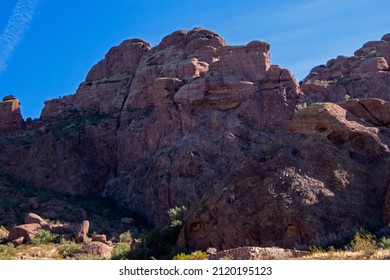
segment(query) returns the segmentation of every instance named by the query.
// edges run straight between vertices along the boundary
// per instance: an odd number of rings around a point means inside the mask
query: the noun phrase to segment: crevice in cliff
[[[369,115],[374,119],[381,125],[383,125],[383,123],[371,113],[371,112],[363,103],[359,101],[359,103],[364,109],[365,110],[366,110]]]

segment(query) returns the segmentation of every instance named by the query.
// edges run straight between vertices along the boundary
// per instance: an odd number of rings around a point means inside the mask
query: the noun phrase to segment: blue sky
[[[165,35],[180,29],[191,29],[198,26],[213,30],[222,36],[231,45],[245,44],[253,40],[261,40],[271,43],[271,59],[273,64],[277,64],[292,71],[298,81],[303,79],[313,67],[339,55],[350,55],[367,41],[378,40],[385,34],[390,32],[390,0],[365,0],[343,1],[339,0],[251,1],[246,0],[236,1],[209,1],[111,0],[69,0],[65,1],[41,0],[0,0],[0,96],[13,94],[19,98],[22,104],[23,117],[38,117],[45,100],[74,93],[92,66],[103,57],[109,48],[129,38],[142,38],[154,45],[158,44]]]

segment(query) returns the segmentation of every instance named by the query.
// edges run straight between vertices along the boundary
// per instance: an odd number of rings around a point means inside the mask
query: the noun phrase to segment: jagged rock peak
[[[99,62],[91,69],[86,78],[86,82],[90,82],[102,79],[107,77],[124,73],[134,74],[136,70],[140,60],[143,54],[151,49],[151,44],[141,39],[136,38],[123,41],[119,46],[112,47],[106,55],[104,59]]]
[[[0,133],[5,132],[9,132],[18,130],[22,129],[23,125],[23,119],[20,110],[20,103],[18,99],[14,96],[13,95],[9,95],[4,97],[0,103]]]
[[[214,32],[200,27],[197,27],[190,31],[182,30],[176,31],[164,37],[160,43],[157,48],[160,49],[178,45],[180,47],[191,44],[189,49],[193,49],[201,45],[206,45],[216,47],[225,46],[226,42],[221,36]]]

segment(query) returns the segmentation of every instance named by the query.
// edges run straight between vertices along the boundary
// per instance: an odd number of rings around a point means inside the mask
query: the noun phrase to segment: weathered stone
[[[100,235],[96,235],[92,236],[92,242],[99,242],[107,244],[107,242],[106,235],[102,234]]]
[[[25,218],[24,223],[27,224],[38,224],[44,229],[50,229],[50,226],[43,218],[36,214],[32,213],[28,213]]]
[[[339,56],[335,59],[329,60],[326,65],[314,67],[304,81],[301,88],[306,95],[314,101],[338,102],[348,98],[355,98],[359,99],[370,98],[379,98],[385,100],[389,100],[387,87],[390,82],[390,74],[388,62],[390,59],[390,42],[385,40],[379,41],[372,41],[365,44],[351,57]],[[386,35],[381,39],[386,38]]]
[[[17,99],[13,96],[7,96],[3,98],[3,99],[0,103],[0,133],[17,131],[22,129],[23,127],[23,119],[20,110],[20,103],[18,99]]]
[[[217,50],[217,54],[219,55],[219,60],[214,62],[210,66],[210,71],[225,72],[231,73],[246,81],[263,81],[266,77],[266,73],[270,67],[269,44],[258,41],[254,41],[245,46],[239,47],[228,47],[230,46],[223,47]]]
[[[106,259],[110,259],[111,257],[113,248],[101,242],[90,242],[83,245],[83,251],[85,254],[89,254],[98,256],[102,257]]]
[[[78,243],[84,243],[87,241],[87,237],[89,229],[89,222],[88,220],[84,220],[77,230],[75,236],[75,242]]]
[[[18,244],[22,242],[22,243],[26,243],[30,241],[31,239],[35,237],[35,236],[41,228],[42,228],[40,224],[36,223],[32,223],[30,224],[25,224],[14,227],[9,231],[8,239],[12,242],[14,241]]]

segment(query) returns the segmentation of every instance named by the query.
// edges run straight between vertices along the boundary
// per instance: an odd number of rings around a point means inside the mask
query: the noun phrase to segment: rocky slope
[[[386,100],[390,98],[388,87],[390,80],[390,71],[388,62],[390,61],[390,35],[388,34],[383,36],[380,41],[371,41],[366,43],[359,49],[355,52],[354,56],[349,57],[345,56],[338,56],[337,58],[329,60],[326,64],[314,67],[309,74],[304,80],[302,86],[302,90],[314,101],[328,101],[335,102],[350,98],[380,98]]]
[[[248,245],[296,247],[313,244],[324,245],[343,241],[366,223],[384,225],[390,222],[389,159],[389,104],[385,89],[388,84],[388,35],[379,42],[366,44],[353,58],[341,57],[313,70],[300,87],[289,71],[270,63],[270,44],[256,40],[243,46],[227,46],[225,40],[212,31],[197,28],[190,31],[177,31],[167,36],[155,47],[140,39],[128,40],[110,50],[104,59],[93,67],[75,94],[46,102],[39,120],[22,122],[20,115],[15,121],[2,123],[0,142],[0,170],[31,182],[37,187],[50,188],[75,194],[100,193],[114,198],[123,205],[145,216],[148,221],[156,226],[163,226],[169,223],[167,212],[171,207],[186,205],[190,210],[177,244],[185,247],[225,249]],[[384,99],[347,100],[341,103],[318,103],[301,110],[302,104],[314,101],[341,101],[347,93],[350,97],[376,97]],[[0,113],[10,119],[14,111],[7,108]]]

